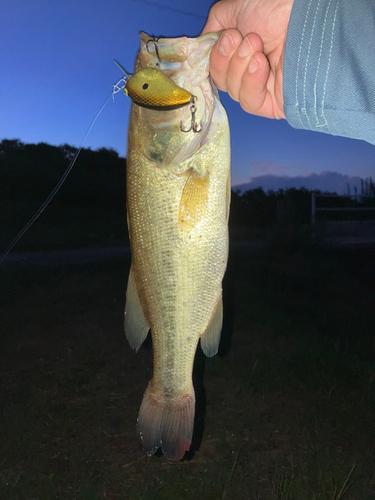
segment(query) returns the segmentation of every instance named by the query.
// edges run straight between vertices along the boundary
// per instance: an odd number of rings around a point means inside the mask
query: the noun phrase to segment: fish
[[[125,333],[131,347],[137,352],[151,330],[153,354],[153,374],[144,394],[137,420],[137,438],[144,452],[151,456],[160,448],[169,460],[180,461],[191,446],[195,412],[195,395],[192,380],[193,365],[198,343],[207,356],[216,355],[219,346],[223,317],[222,282],[228,259],[228,223],[230,199],[230,136],[227,115],[209,73],[210,51],[221,33],[207,33],[196,38],[156,38],[140,32],[140,49],[136,58],[134,75],[128,82],[133,94],[128,131],[126,176],[128,229],[132,256],[126,294],[124,323]],[[160,78],[169,80],[181,102],[174,104],[166,97],[158,100],[157,84]],[[153,69],[155,85],[149,85],[148,68]],[[146,100],[140,94],[150,89],[151,93]]]

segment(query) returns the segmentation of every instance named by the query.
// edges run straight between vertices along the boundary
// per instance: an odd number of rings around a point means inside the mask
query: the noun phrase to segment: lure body
[[[161,447],[164,454],[171,460],[180,460],[191,443],[195,409],[195,398],[192,380],[193,363],[199,338],[205,355],[212,356],[217,352],[222,324],[222,280],[226,267],[228,252],[228,222],[230,191],[230,141],[227,117],[208,74],[209,54],[219,35],[211,33],[196,38],[158,39],[158,51],[153,51],[149,36],[141,33],[141,47],[136,60],[134,77],[160,63],[160,70],[177,86],[196,96],[196,115],[202,129],[197,133],[192,129],[184,134],[180,127],[191,121],[191,110],[186,106],[162,112],[132,103],[128,134],[127,169],[127,194],[128,222],[132,255],[125,307],[125,332],[131,346],[137,351],[151,328],[154,364],[153,376],[144,395],[137,422],[138,439],[145,452],[151,454]],[[136,94],[143,84],[140,79]]]
[[[192,101],[192,94],[186,90],[177,85],[163,74],[159,69],[152,67],[147,67],[132,75],[126,83],[125,88],[126,94],[131,98],[134,103],[144,107],[160,109],[172,109],[187,105]]]

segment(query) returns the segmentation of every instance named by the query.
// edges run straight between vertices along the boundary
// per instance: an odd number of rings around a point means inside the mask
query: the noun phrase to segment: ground
[[[108,257],[98,262],[33,266],[12,263],[0,269],[4,292],[0,309],[2,327],[0,419],[0,499],[19,500],[70,499],[189,499],[201,496],[206,499],[293,500],[373,500],[375,496],[375,368],[373,347],[375,318],[374,253],[372,249],[337,250],[310,248],[232,248],[224,289],[224,329],[219,355],[207,360],[198,349],[194,373],[197,402],[195,432],[191,450],[180,463],[171,463],[160,453],[150,457],[143,455],[136,442],[135,424],[142,396],[152,372],[152,347],[149,339],[137,354],[127,344],[123,331],[123,310],[130,255]]]

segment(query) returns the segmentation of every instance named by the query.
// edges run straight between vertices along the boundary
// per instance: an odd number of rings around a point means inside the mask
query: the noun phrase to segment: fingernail
[[[241,57],[247,57],[252,51],[254,49],[246,37],[242,42],[238,52],[238,56]]]
[[[258,61],[254,60],[254,58],[251,58],[248,68],[248,71],[250,74],[255,73],[255,72],[258,68]]]
[[[233,50],[233,40],[230,34],[226,33],[224,33],[221,37],[219,41],[218,49],[221,55],[224,56],[228,56]]]

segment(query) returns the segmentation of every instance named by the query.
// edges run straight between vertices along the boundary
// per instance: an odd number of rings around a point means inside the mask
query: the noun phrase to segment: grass
[[[220,354],[208,360],[198,351],[195,369],[197,408],[193,449],[181,463],[171,463],[160,454],[150,457],[142,456],[135,439],[135,423],[141,399],[151,373],[152,357],[149,343],[136,354],[127,346],[122,329],[124,295],[129,262],[125,258],[89,265],[24,268],[11,265],[0,269],[3,294],[0,309],[3,347],[0,353],[0,425],[2,436],[0,443],[0,500],[89,499],[170,500],[203,497],[208,500],[372,500],[375,496],[375,373],[373,338],[375,285],[373,252],[360,250],[341,252],[321,249],[272,246],[256,250],[233,250],[224,284],[225,321]]]
[[[291,461],[291,469],[287,472],[280,471],[276,469],[274,476],[271,481],[272,486],[277,498],[281,500],[290,500],[304,498],[314,500],[322,499],[333,500],[342,500],[350,490],[354,484],[352,479],[356,466],[354,463],[348,472],[343,465],[334,460],[330,462],[326,460],[325,463],[314,464],[307,469],[305,462],[295,466]]]

